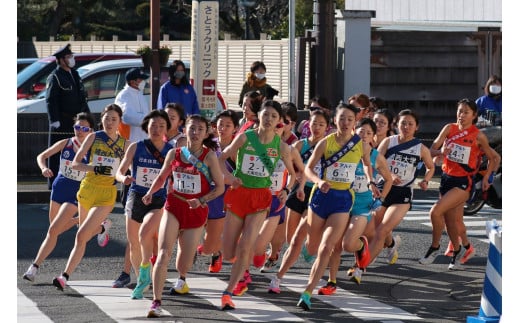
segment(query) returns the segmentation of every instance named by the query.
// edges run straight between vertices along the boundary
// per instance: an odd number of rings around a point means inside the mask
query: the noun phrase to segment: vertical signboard
[[[217,83],[218,61],[218,30],[219,10],[218,1],[192,1],[191,57],[191,62],[190,81],[196,92],[202,116],[211,119],[216,115],[217,101]]]

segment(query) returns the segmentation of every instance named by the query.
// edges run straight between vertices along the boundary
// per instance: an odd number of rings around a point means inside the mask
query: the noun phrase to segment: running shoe
[[[150,258],[151,259],[149,259],[153,267],[154,264],[155,265],[157,259],[157,255],[153,254]]]
[[[250,276],[249,270],[247,270],[244,272],[243,279],[247,285],[248,284],[252,282],[251,274]]]
[[[67,279],[63,276],[61,275],[57,277],[54,277],[53,282],[53,284],[58,290],[63,291],[67,283]]]
[[[130,283],[131,282],[131,278],[129,274],[123,271],[116,280],[112,283],[112,287],[115,288],[120,288],[124,287]]]
[[[398,258],[398,248],[400,245],[401,241],[401,237],[399,235],[395,235],[397,236],[393,237],[394,246],[391,248],[387,248],[387,260],[388,264],[394,264],[397,262]]]
[[[328,281],[326,285],[322,287],[318,290],[318,294],[321,295],[332,295],[336,293],[336,283],[334,283],[330,281]]]
[[[281,279],[277,278],[277,277],[275,274],[274,276],[271,280],[268,289],[268,293],[279,294],[280,294],[281,290],[280,289]]]
[[[203,245],[201,244],[197,246],[197,254],[195,255],[199,256],[202,256],[203,254]]]
[[[23,276],[23,279],[27,280],[33,283],[38,272],[38,268],[31,264],[28,269]]]
[[[453,252],[454,248],[453,244],[450,239],[446,250],[444,254],[444,255],[448,257],[452,257],[453,256]],[[458,238],[459,244],[462,244],[462,239],[460,237]]]
[[[222,262],[223,256],[222,258],[222,254],[219,250],[218,255],[213,255],[211,259],[211,263],[209,266],[209,272],[212,273],[219,273],[222,267]]]
[[[152,304],[149,311],[148,312],[147,318],[157,318],[161,316],[162,315],[161,302],[160,300],[153,300]]]
[[[97,241],[99,246],[101,247],[105,247],[108,243],[109,239],[109,235],[108,232],[112,225],[112,222],[108,219],[107,219],[101,224],[104,228],[104,232],[97,235]]]
[[[221,298],[221,310],[231,310],[235,309],[235,304],[233,303],[231,295],[227,294],[223,294]]]
[[[310,294],[306,293],[303,293],[300,298],[297,304],[297,306],[302,308],[307,311],[311,310],[311,307]]]
[[[464,264],[475,255],[475,250],[472,244],[470,244],[468,249],[464,248],[466,249],[463,255],[460,260],[460,263],[463,264]]]
[[[358,267],[355,265],[351,267],[347,270],[347,277],[351,277],[354,273],[356,271],[354,270]]]
[[[450,260],[448,268],[449,270],[453,270],[456,269],[457,264],[460,264],[459,259],[461,257],[462,253],[461,254],[462,248],[461,244],[460,246],[459,244],[459,249],[458,251],[454,250],[453,253],[453,254]]]
[[[150,263],[146,268],[141,267],[140,265],[139,271],[139,275],[137,280],[137,284],[136,286],[132,292],[131,298],[134,299],[142,299],[143,297],[143,293],[148,290],[149,287],[151,282],[151,269],[152,267]]]
[[[356,267],[354,271],[350,280],[354,282],[358,285],[360,285],[362,276],[364,269]]]
[[[233,290],[233,296],[242,296],[246,291],[247,293],[248,288],[247,284],[244,280],[240,280],[236,285],[234,289]]]
[[[431,245],[423,258],[419,259],[419,263],[424,264],[431,264],[434,260],[438,253],[440,247],[434,248]]]
[[[176,281],[176,282],[172,288],[170,290],[170,295],[179,294],[185,294],[189,293],[189,288],[185,280],[178,278]]]
[[[277,252],[274,258],[269,257],[262,268],[260,270],[261,273],[267,273],[272,272],[276,268],[279,257],[280,252]]]
[[[264,253],[261,255],[254,255],[253,258],[253,265],[257,268],[258,268],[262,267],[265,262],[267,256],[264,251]]]
[[[357,267],[364,268],[368,266],[370,262],[370,253],[368,245],[368,241],[366,237],[361,235],[360,239],[363,245],[362,249],[357,251],[354,253]]]
[[[316,258],[316,256],[315,255],[311,255],[309,254],[305,244],[305,242],[302,247],[301,254],[306,262],[309,263],[313,263]]]

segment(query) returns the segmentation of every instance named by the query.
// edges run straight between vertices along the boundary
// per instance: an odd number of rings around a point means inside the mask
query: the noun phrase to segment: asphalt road
[[[214,294],[219,295],[222,290],[221,286],[229,277],[230,265],[225,264],[219,274],[207,274],[208,259],[198,258],[187,279],[192,291],[189,295],[171,296],[167,293],[172,283],[166,283],[163,299],[163,309],[171,314],[156,320],[164,321],[203,322],[271,321],[277,308],[287,321],[326,322],[405,322],[409,321],[438,322],[465,322],[467,317],[478,315],[489,246],[485,232],[485,221],[491,219],[502,220],[502,211],[485,207],[477,216],[466,219],[470,239],[476,249],[476,256],[458,270],[448,271],[448,258],[440,255],[432,265],[425,266],[418,263],[430,244],[431,230],[427,213],[438,194],[433,190],[422,192],[416,190],[414,207],[394,232],[402,237],[403,241],[399,250],[399,261],[394,265],[389,265],[380,257],[364,276],[360,286],[346,279],[345,271],[353,261],[352,255],[343,255],[338,282],[338,286],[343,290],[336,295],[313,299],[313,311],[306,312],[295,306],[299,296],[299,284],[306,281],[310,265],[300,259],[289,273],[293,279],[282,280],[282,294],[276,295],[266,293],[271,275],[261,273],[256,269],[252,270],[253,281],[245,297],[233,297],[237,308],[234,313],[222,312],[212,303]],[[21,278],[36,254],[48,227],[47,204],[17,204],[17,288],[35,304],[26,305],[25,298],[18,298],[18,322],[27,322],[36,308],[53,322],[129,322],[146,321],[146,309],[150,306],[151,292],[145,293],[145,301],[130,300],[131,289],[111,289],[109,283],[119,275],[123,265],[125,242],[124,218],[121,205],[117,204],[110,217],[114,224],[110,232],[110,243],[104,248],[100,248],[94,238],[88,243],[85,257],[71,277],[71,286],[60,292],[52,284],[52,278],[63,270],[73,244],[76,228],[59,237],[57,248],[41,267],[35,283],[31,283]],[[127,318],[115,315],[110,306],[112,299],[117,299],[126,310]],[[177,277],[173,260],[169,267],[168,279],[173,279]],[[444,234],[440,249],[445,250],[448,239]],[[211,295],[202,293],[203,287],[207,287]],[[83,283],[91,289],[81,289]],[[132,274],[133,284],[137,280]],[[128,314],[137,309],[136,314]]]

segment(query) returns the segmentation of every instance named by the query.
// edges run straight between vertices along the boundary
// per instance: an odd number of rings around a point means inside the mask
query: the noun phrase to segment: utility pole
[[[160,67],[159,58],[160,36],[160,0],[151,0],[150,21],[152,57],[150,85],[151,97],[150,107],[154,109],[158,108],[156,107],[160,86]]]
[[[315,0],[314,5],[314,26],[316,38],[315,49],[316,54],[314,58],[315,66],[315,74],[310,76],[314,79],[315,89],[315,95],[324,96],[334,107],[338,102],[338,98],[336,92],[336,64],[335,25],[335,2],[332,0]]]

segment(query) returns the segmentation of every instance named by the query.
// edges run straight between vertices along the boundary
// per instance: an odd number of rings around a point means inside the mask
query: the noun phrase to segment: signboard
[[[190,81],[196,91],[200,109],[201,115],[210,120],[216,115],[217,99],[218,48],[218,37],[219,5],[218,1],[192,1],[191,58],[191,77]]]

